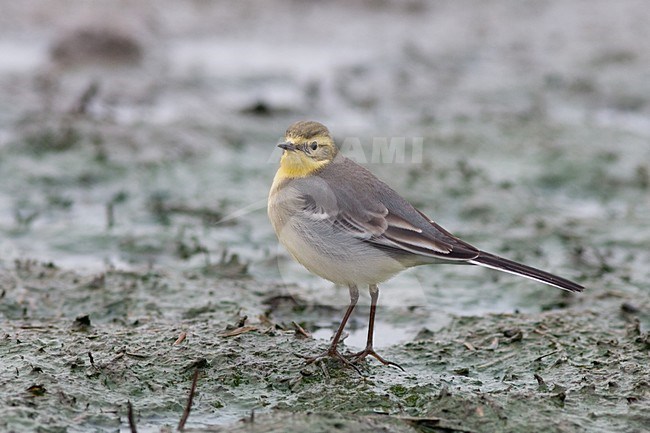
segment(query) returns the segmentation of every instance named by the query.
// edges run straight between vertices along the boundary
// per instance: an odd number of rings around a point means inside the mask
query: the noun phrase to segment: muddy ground
[[[650,11],[644,1],[589,1],[512,2],[494,0],[478,2],[365,1],[343,2],[125,2],[119,6],[78,1],[0,1],[0,379],[0,431],[129,431],[128,402],[138,431],[174,431],[184,413],[194,373],[199,373],[187,430],[202,431],[643,432],[650,423],[650,59]],[[359,374],[334,362],[305,366],[300,356],[322,352],[342,315],[348,292],[308,274],[279,247],[265,214],[266,196],[279,156],[275,145],[289,123],[307,117],[327,124],[346,153],[365,165],[449,230],[480,247],[573,278],[588,289],[574,296],[525,280],[472,267],[435,265],[411,270],[382,285],[376,337],[378,352],[403,366],[405,372],[369,360]],[[365,344],[367,297],[351,321],[344,350],[356,351]],[[405,153],[387,153],[382,143],[397,143]]]

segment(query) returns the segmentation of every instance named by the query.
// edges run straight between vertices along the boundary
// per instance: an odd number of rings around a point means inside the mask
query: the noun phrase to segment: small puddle
[[[434,332],[442,328],[450,323],[453,317],[447,314],[439,314],[434,321],[429,320],[425,323],[414,325],[413,323],[407,324],[396,324],[385,321],[376,320],[375,325],[374,348],[384,348],[408,342],[413,341],[417,334],[424,328]],[[348,335],[345,339],[346,346],[361,349],[365,347],[367,336],[367,322],[364,326],[350,330],[345,329]],[[337,330],[336,326],[331,328],[327,327],[320,328],[311,334],[316,339],[329,341]]]

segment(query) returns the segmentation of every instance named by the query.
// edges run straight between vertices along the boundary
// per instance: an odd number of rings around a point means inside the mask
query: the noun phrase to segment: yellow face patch
[[[309,176],[331,161],[327,160],[317,160],[307,155],[302,150],[297,150],[293,151],[289,150],[285,150],[281,158],[280,167],[277,173],[277,177],[281,178],[297,178]]]

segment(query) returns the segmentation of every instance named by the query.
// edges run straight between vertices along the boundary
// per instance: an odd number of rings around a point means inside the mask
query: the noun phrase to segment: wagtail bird
[[[366,169],[340,154],[327,128],[317,121],[298,121],[288,128],[283,142],[278,145],[283,151],[279,167],[271,187],[268,205],[268,215],[279,240],[295,259],[311,272],[332,282],[349,287],[350,303],[330,346],[324,354],[307,359],[310,363],[330,356],[352,366],[370,355],[384,364],[400,366],[381,357],[373,350],[373,330],[379,290],[378,285],[400,272],[413,266],[444,263],[478,265],[521,276],[571,292],[581,292],[583,286],[564,278],[481,250],[454,236],[409,203],[396,192]],[[358,286],[369,286],[371,301],[366,349],[351,355],[341,355],[337,348],[343,330],[358,301],[359,293]]]

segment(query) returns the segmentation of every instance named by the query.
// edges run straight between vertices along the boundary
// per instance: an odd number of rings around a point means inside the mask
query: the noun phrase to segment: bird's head
[[[323,125],[314,121],[299,121],[289,126],[285,134],[284,141],[278,145],[283,151],[280,166],[280,171],[283,177],[290,177],[292,178],[309,176],[323,167],[333,160],[336,155],[338,150],[327,128]]]

